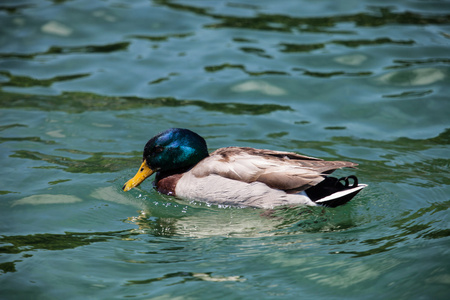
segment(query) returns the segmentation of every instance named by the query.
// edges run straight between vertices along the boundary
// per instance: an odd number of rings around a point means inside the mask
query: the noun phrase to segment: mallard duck
[[[288,152],[257,149],[246,147],[231,147],[221,148],[209,154],[205,140],[199,135],[191,130],[178,128],[171,128],[157,135],[149,140],[144,147],[142,164],[134,177],[125,183],[122,190],[127,191],[139,185],[147,178],[156,172],[154,184],[155,189],[161,193],[188,199],[215,204],[268,209],[284,205],[307,205],[314,206],[319,205],[335,207],[346,203],[367,185],[359,184],[356,176],[349,176],[338,179],[327,175],[338,169],[346,167],[352,168],[357,167],[357,163],[342,161],[329,161]]]

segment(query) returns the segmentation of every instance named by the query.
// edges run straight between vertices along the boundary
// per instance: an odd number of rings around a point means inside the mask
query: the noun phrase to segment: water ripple
[[[39,56],[55,55],[79,53],[109,53],[119,51],[126,51],[131,42],[120,42],[116,43],[103,45],[89,45],[73,47],[66,47],[54,46],[50,47],[47,51],[43,52],[33,53],[28,54],[12,53],[0,53],[0,58],[11,58],[30,59],[34,59]]]

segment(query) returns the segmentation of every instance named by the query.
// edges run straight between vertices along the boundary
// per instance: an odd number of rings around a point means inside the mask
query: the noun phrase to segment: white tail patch
[[[367,186],[367,184],[358,184],[358,186],[353,188],[348,189],[334,193],[330,195],[316,201],[314,202],[319,203],[321,203],[333,200],[338,199],[347,195],[350,194],[357,192],[361,190]]]

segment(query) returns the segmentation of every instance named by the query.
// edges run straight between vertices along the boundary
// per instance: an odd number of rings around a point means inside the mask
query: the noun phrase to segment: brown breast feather
[[[160,176],[156,176],[155,181],[155,186],[158,192],[168,195],[176,196],[175,190],[177,184],[179,180],[182,176],[184,174],[172,174],[174,175],[169,175],[164,177]]]

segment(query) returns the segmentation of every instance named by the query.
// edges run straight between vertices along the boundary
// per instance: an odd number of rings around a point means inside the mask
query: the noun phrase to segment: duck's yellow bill
[[[135,176],[131,179],[126,182],[122,189],[126,192],[137,186],[143,182],[147,177],[151,176],[154,172],[147,164],[145,160],[144,160],[141,166]]]

